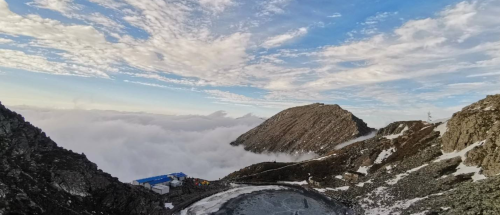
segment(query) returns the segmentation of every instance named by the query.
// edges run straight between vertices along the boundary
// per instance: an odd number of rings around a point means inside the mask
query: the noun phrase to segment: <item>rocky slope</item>
[[[494,95],[469,106],[455,114],[448,122],[432,124],[420,121],[395,122],[380,130],[375,137],[349,145],[339,150],[332,150],[322,157],[317,159],[298,163],[263,163],[249,166],[226,177],[229,181],[252,182],[306,181],[308,187],[340,201],[350,204],[361,214],[500,214],[500,177],[498,170],[500,153],[498,148],[500,140],[499,130],[500,104],[500,95]]]
[[[57,146],[44,132],[25,121],[23,117],[9,110],[0,104],[0,214],[127,214],[166,214],[167,211],[160,196],[143,188],[122,183],[117,179],[97,168],[97,165],[89,161],[84,154],[77,154]]]
[[[317,103],[315,104],[291,108],[283,111],[272,117],[257,127],[242,135],[230,144],[237,146],[242,144],[246,150],[258,153],[269,152],[304,153],[311,152],[323,154],[334,149],[336,145],[368,134],[375,130],[368,127],[366,123],[349,112],[336,105],[326,105]]]

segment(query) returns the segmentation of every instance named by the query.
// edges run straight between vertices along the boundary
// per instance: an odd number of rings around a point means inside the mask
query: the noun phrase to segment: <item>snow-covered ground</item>
[[[461,157],[462,163],[457,167],[456,172],[453,173],[454,176],[463,174],[474,173],[472,177],[473,181],[476,181],[486,179],[486,176],[480,174],[481,168],[476,166],[468,166],[463,163],[466,159],[466,157],[467,153],[476,147],[483,145],[485,143],[485,139],[484,141],[480,141],[473,144],[460,151],[456,151],[449,153],[445,153],[435,160],[433,162],[437,162],[457,157]]]
[[[305,181],[278,181],[278,183],[290,184],[295,185],[306,185],[308,184],[307,181],[303,180]]]
[[[394,185],[395,184],[400,180],[405,177],[409,175],[410,173],[415,172],[429,165],[430,164],[425,164],[423,165],[409,170],[404,173],[403,173],[396,175],[396,178],[389,180],[386,183],[390,185]]]
[[[325,187],[327,188],[313,188],[317,191],[323,193],[329,190],[332,191],[345,191],[349,189],[351,187],[347,186],[342,186],[344,187],[331,188]]]
[[[165,203],[165,208],[173,209],[174,207],[172,203]]]
[[[390,140],[395,139],[403,135],[405,131],[409,130],[408,126],[406,126],[400,133],[396,134],[395,134],[384,136],[383,137]],[[403,124],[402,125],[401,123],[399,127],[403,126]]]
[[[381,164],[384,160],[390,156],[395,152],[396,152],[396,151],[395,147],[391,147],[391,148],[384,150],[379,154],[374,163],[377,164]]]
[[[357,172],[362,173],[366,175],[368,175],[368,171],[371,167],[371,165],[369,166],[360,166],[357,171]]]
[[[360,202],[361,207],[365,210],[365,214],[382,215],[392,215],[401,214],[399,211],[403,209],[407,209],[408,208],[415,203],[428,198],[432,196],[439,196],[445,193],[437,193],[422,197],[418,198],[411,199],[407,199],[395,201],[393,200],[395,197],[389,194],[388,189],[390,188],[384,187],[379,187],[369,193],[367,197],[363,198]],[[392,203],[390,205],[386,205],[387,201]]]
[[[448,129],[447,126],[448,121],[447,120],[445,121],[434,129],[434,131],[436,131],[440,132],[440,137],[442,137],[447,130]]]
[[[281,186],[270,185],[272,186],[254,186],[236,185],[232,185],[236,188],[231,189],[227,191],[216,194],[201,200],[195,203],[189,207],[181,211],[181,215],[194,214],[199,215],[206,214],[210,214],[218,211],[223,204],[231,199],[235,198],[243,194],[245,194],[263,190],[277,190],[288,189]]]
[[[471,145],[460,151],[456,151],[449,153],[444,153],[437,159],[433,162],[438,162],[440,161],[449,159],[454,158],[460,156],[462,159],[462,161],[465,161],[467,152],[468,152],[475,148],[475,147],[483,145],[486,142],[484,141],[480,141]]]

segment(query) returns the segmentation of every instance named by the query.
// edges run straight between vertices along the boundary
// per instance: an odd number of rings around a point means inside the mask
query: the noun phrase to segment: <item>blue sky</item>
[[[364,0],[343,1],[311,0],[263,0],[257,1],[223,0],[0,0],[0,101],[11,106],[21,105],[65,109],[94,109],[174,114],[208,114],[223,109],[233,116],[239,116],[249,113],[268,117],[288,107],[318,102],[341,105],[369,123],[372,127],[379,127],[396,120],[426,119],[428,110],[437,118],[448,117],[462,107],[480,99],[489,94],[499,93],[500,69],[500,21],[497,17],[500,1],[494,0],[463,1],[447,0],[436,1]]]

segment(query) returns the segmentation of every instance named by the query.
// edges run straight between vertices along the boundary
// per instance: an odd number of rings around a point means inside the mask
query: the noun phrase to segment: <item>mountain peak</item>
[[[245,149],[256,153],[269,152],[303,153],[314,152],[320,154],[326,153],[334,148],[338,144],[369,134],[373,129],[368,127],[366,123],[361,120],[348,111],[343,109],[338,105],[328,105],[321,103],[316,103],[308,105],[295,107],[284,110],[270,118],[260,125],[244,134],[231,143],[233,145],[243,145]]]

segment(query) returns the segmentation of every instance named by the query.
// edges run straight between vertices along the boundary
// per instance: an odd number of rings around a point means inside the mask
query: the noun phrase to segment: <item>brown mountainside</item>
[[[246,150],[258,153],[269,152],[304,153],[313,152],[320,154],[333,150],[336,145],[368,134],[374,130],[365,123],[350,112],[343,109],[337,105],[326,105],[318,103],[309,105],[291,108],[283,111],[270,118],[260,125],[237,138],[231,145],[243,145]]]

